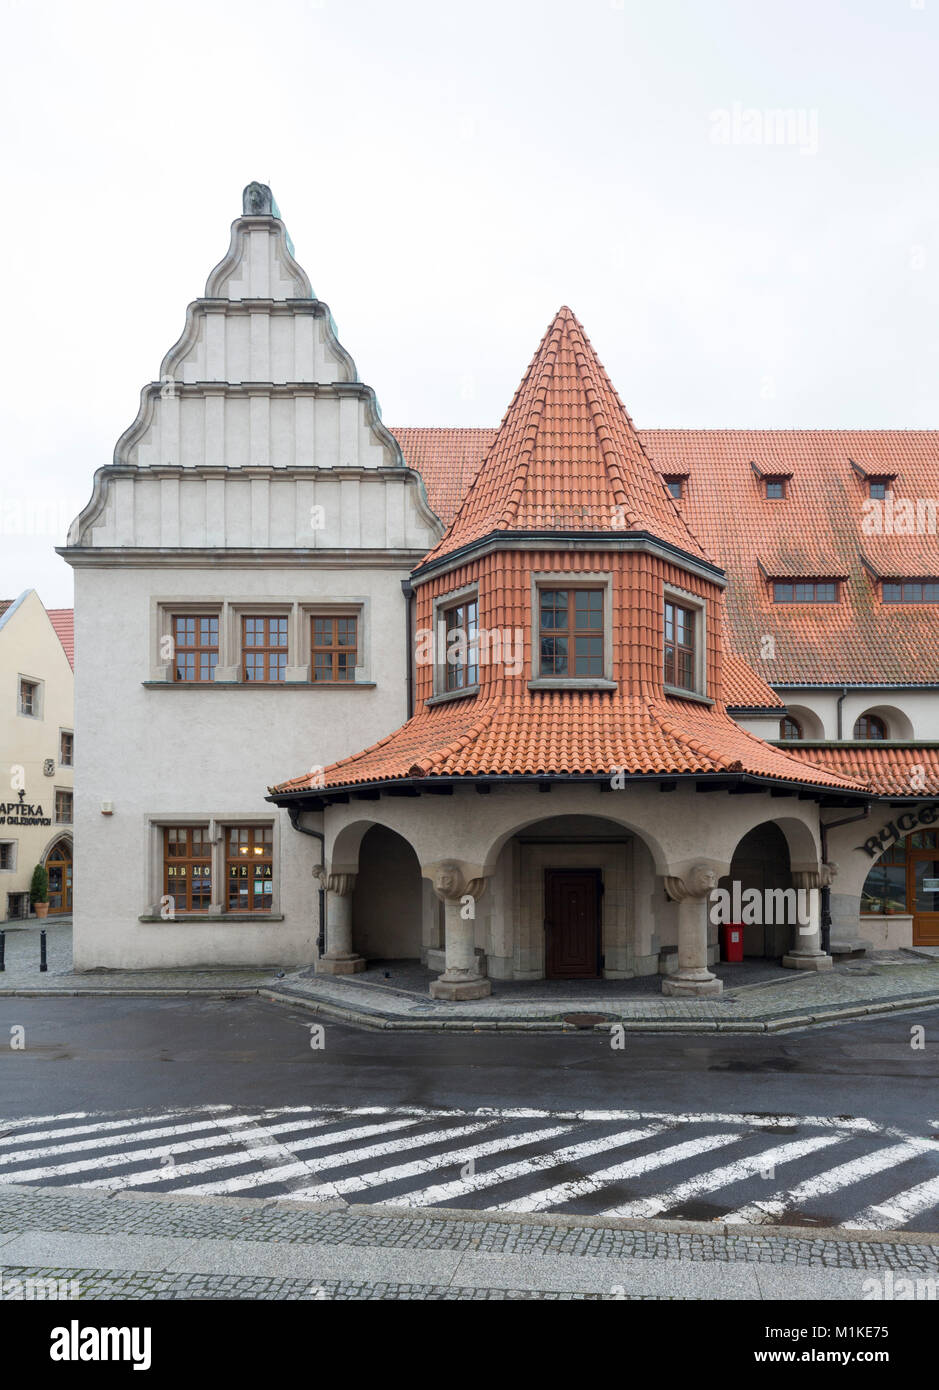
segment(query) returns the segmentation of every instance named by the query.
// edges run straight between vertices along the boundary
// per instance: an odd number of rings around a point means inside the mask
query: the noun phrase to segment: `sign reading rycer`
[[[869,838],[861,845],[856,846],[856,849],[866,851],[873,860],[893,843],[922,826],[929,826],[939,820],[939,803],[933,803],[918,808],[914,811],[906,812],[885,825],[878,834]]]
[[[44,816],[42,806],[18,802],[0,803],[0,825],[23,826],[52,826],[51,818]]]

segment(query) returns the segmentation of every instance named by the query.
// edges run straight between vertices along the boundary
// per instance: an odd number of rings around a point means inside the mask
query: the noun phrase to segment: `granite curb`
[[[827,1025],[841,1021],[939,1006],[939,992],[898,996],[885,1000],[858,1002],[806,1012],[784,1011],[763,1018],[695,1019],[649,1017],[611,1018],[589,1026],[570,1024],[561,1019],[512,1017],[402,1018],[379,1008],[338,1004],[307,991],[263,984],[206,986],[178,985],[30,987],[3,988],[0,982],[0,998],[187,998],[231,999],[256,998],[305,1009],[314,1014],[374,1030],[544,1033],[608,1033],[612,1027],[621,1027],[625,1032],[670,1033],[770,1034]],[[602,1012],[602,1004],[589,1008],[582,1003],[569,1006],[571,1012]]]

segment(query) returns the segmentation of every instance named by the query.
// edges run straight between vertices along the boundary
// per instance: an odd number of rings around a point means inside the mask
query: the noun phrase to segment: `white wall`
[[[399,582],[406,571],[363,567],[327,572],[298,569],[80,569],[76,571],[76,649],[81,653],[76,684],[76,710],[82,753],[82,792],[76,828],[75,947],[77,968],[166,966],[205,963],[296,963],[312,959],[316,887],[310,873],[320,857],[317,842],[292,830],[286,816],[264,800],[268,786],[352,752],[392,731],[406,719],[404,652],[405,605]],[[370,604],[372,689],[318,689],[308,686],[216,688],[211,685],[145,687],[151,672],[151,595],[188,597],[194,591],[203,597],[253,594],[258,599],[360,595]],[[141,923],[136,919],[154,903],[146,829],[149,816],[173,814],[221,817],[255,812],[281,820],[281,862],[274,864],[285,922],[276,924]],[[102,816],[100,806],[112,801],[113,815]]]

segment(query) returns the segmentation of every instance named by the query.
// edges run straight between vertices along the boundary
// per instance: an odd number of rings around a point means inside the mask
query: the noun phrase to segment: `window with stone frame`
[[[21,677],[19,681],[18,698],[18,712],[22,715],[36,718],[41,717],[40,683]]]
[[[242,670],[244,681],[281,682],[285,681],[288,656],[288,619],[286,615],[242,615]]]
[[[210,908],[212,892],[212,844],[209,838],[209,826],[163,827],[163,881],[164,895],[169,897],[177,913],[206,913]]]
[[[60,753],[59,760],[60,766],[67,767],[73,767],[74,751],[74,733],[70,730],[60,730]]]
[[[544,678],[559,677],[603,678],[604,671],[604,588],[582,588],[544,587],[539,589],[539,628],[540,676]]]
[[[173,681],[189,683],[201,683],[213,681],[219,653],[219,614],[201,614],[174,614],[171,619],[172,625],[174,658],[173,669]]]
[[[696,691],[696,672],[697,660],[696,633],[697,615],[695,610],[683,606],[667,598],[664,605],[664,681],[666,686],[691,691]]]
[[[445,630],[445,646],[444,659],[446,692],[465,689],[477,685],[479,679],[478,656],[478,600],[475,595],[440,610],[440,618]]]
[[[73,792],[66,790],[55,790],[55,824],[71,824],[73,820]]]
[[[345,683],[354,681],[358,647],[358,625],[356,615],[314,615],[311,620],[312,680],[316,683]]]
[[[229,826],[225,831],[226,855],[225,866],[227,889],[226,907],[229,912],[250,912],[269,911],[273,900],[273,829],[272,825],[250,826]]]

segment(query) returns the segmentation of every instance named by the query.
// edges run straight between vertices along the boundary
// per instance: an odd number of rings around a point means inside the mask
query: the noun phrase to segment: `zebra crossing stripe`
[[[225,1128],[206,1136],[182,1139],[176,1142],[141,1149],[102,1155],[67,1163],[12,1172],[8,1180],[20,1183],[36,1181],[44,1177],[57,1177],[92,1169],[120,1167],[154,1158],[173,1158],[176,1154],[208,1149],[228,1147],[239,1142],[239,1136]],[[270,1127],[271,1132],[286,1132],[321,1127],[335,1122],[332,1116],[318,1119],[299,1118]],[[254,1123],[257,1116],[247,1114],[240,1116],[225,1117],[223,1124],[229,1126]],[[206,1168],[227,1161],[245,1161],[243,1147],[235,1159],[223,1160],[222,1155],[205,1160]],[[172,1162],[163,1165],[156,1171],[164,1175],[174,1166]],[[415,1123],[411,1120],[398,1122],[403,1125]],[[327,1137],[320,1142],[330,1142]]]
[[[102,1122],[58,1128],[27,1134],[22,1133],[6,1134],[6,1127],[1,1131],[0,1146],[7,1148],[14,1145],[96,1134],[102,1131],[125,1130],[157,1121],[163,1123],[178,1116],[191,1116],[194,1112],[190,1107],[166,1111],[155,1116],[150,1114],[138,1115],[128,1119],[114,1119]],[[55,1117],[45,1117],[50,1120],[76,1119],[79,1115],[64,1115]],[[21,1129],[30,1128],[34,1120],[16,1122]],[[216,1116],[212,1113],[203,1123],[207,1125],[216,1122]],[[223,1107],[212,1107],[213,1111]]]
[[[573,1200],[600,1190],[609,1184],[692,1158],[738,1141],[743,1137],[740,1133],[711,1135],[675,1144],[657,1152],[621,1162],[584,1178],[564,1183],[501,1203],[493,1209],[517,1212],[530,1212],[542,1210]]]
[[[395,1199],[396,1203],[411,1206],[433,1205],[460,1196],[566,1163],[593,1156],[608,1149],[627,1146],[663,1132],[664,1126],[656,1125],[641,1129],[624,1130],[600,1139],[594,1139],[544,1154],[536,1154],[525,1160],[505,1165],[490,1171],[476,1174],[464,1180],[460,1178],[447,1183],[432,1185],[416,1191],[411,1191]]]
[[[923,1211],[927,1210],[939,1202],[939,1176],[920,1183],[898,1194],[891,1199],[870,1206],[854,1218],[840,1224],[849,1229],[892,1229],[906,1224]]]
[[[99,1136],[74,1142],[21,1150],[0,1155],[0,1166],[21,1163],[31,1159],[47,1158],[71,1152],[86,1151],[132,1145],[141,1141],[166,1138],[239,1122],[258,1117],[245,1115],[221,1119],[215,1118],[178,1125],[133,1131],[121,1134]],[[309,1121],[298,1121],[290,1126],[294,1128]],[[219,1135],[218,1142],[225,1143],[224,1137]]]
[[[117,1188],[141,1186],[161,1182],[171,1182],[180,1177],[203,1173],[226,1167],[241,1167],[250,1164],[263,1164],[283,1157],[285,1149],[281,1142],[265,1142],[251,1146],[242,1146],[232,1152],[183,1163],[173,1161],[157,1168],[118,1177],[85,1182],[82,1186],[90,1188]],[[419,1122],[409,1118],[395,1121],[386,1121],[349,1130],[316,1135],[311,1138],[302,1137],[292,1142],[287,1152],[292,1156],[298,1150],[339,1144],[412,1127]],[[244,1186],[257,1185],[275,1180],[269,1173],[282,1172],[282,1168],[268,1169],[261,1173],[254,1173],[239,1180]],[[334,1116],[308,1123],[308,1129],[334,1122]],[[383,1147],[393,1149],[409,1141],[399,1139]],[[239,1135],[235,1133],[226,1137],[225,1143],[238,1143]],[[304,1172],[310,1171],[307,1163],[299,1162],[292,1165]],[[184,1187],[188,1193],[200,1193],[202,1187]],[[344,1158],[333,1156],[322,1162],[339,1163]],[[173,1152],[186,1153],[185,1144]],[[277,1132],[282,1126],[271,1126],[269,1132]]]
[[[668,1209],[701,1195],[752,1177],[762,1170],[793,1161],[821,1149],[844,1141],[845,1136],[821,1136],[772,1147],[758,1155],[749,1157],[709,1171],[656,1195],[639,1199],[606,1209],[603,1214],[609,1216],[651,1218]]]
[[[229,1179],[205,1183],[198,1186],[188,1186],[184,1189],[188,1195],[222,1194],[277,1182],[288,1182],[320,1171],[396,1154],[406,1149],[426,1147],[469,1135],[491,1127],[497,1122],[489,1118],[450,1129],[410,1136],[390,1142],[307,1160],[301,1160],[262,1172],[237,1176]],[[300,1151],[313,1145],[304,1142],[292,1145],[293,1151]],[[350,1131],[347,1137],[351,1139],[358,1137],[355,1131]],[[406,1122],[412,1126],[419,1122],[413,1118]],[[431,1159],[428,1164],[439,1164],[439,1159]]]
[[[726,1215],[723,1220],[728,1223],[762,1224],[784,1214],[790,1208],[822,1195],[833,1193],[885,1170],[902,1164],[922,1155],[929,1141],[910,1141],[888,1147],[839,1165],[810,1177],[789,1190],[781,1189],[765,1200],[758,1200]]]
[[[426,1174],[442,1167],[450,1167],[512,1148],[519,1148],[570,1132],[570,1124],[562,1125],[515,1134],[440,1155],[429,1157],[316,1186],[303,1188],[290,1192],[291,1199],[308,1200],[319,1200],[370,1187],[379,1186]]]

